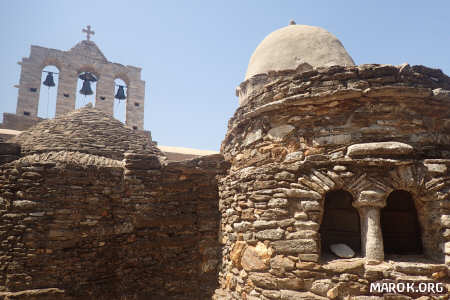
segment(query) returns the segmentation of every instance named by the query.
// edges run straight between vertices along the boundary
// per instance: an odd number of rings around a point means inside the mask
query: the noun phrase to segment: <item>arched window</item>
[[[412,196],[409,192],[402,190],[395,190],[387,197],[387,205],[381,211],[381,223],[384,246],[384,250],[386,254],[422,254],[422,245],[420,228],[414,203]]]
[[[95,106],[96,90],[96,84],[98,79],[97,75],[89,70],[83,70],[78,73],[78,77],[76,95],[75,109],[81,108],[91,102],[93,106]],[[86,95],[79,91],[81,91],[82,90],[90,92]],[[87,80],[83,80],[83,78]]]
[[[54,118],[56,109],[56,103],[58,86],[59,70],[56,66],[52,65],[48,65],[43,68],[41,78],[41,83],[39,96],[38,111],[37,116],[43,118]],[[48,83],[51,83],[51,79],[53,79],[54,86],[48,86]],[[44,84],[45,81],[47,85]]]
[[[356,209],[352,206],[353,198],[349,192],[342,190],[335,190],[327,193],[325,197],[324,206],[324,212],[320,229],[321,243],[322,252],[329,252],[331,244],[345,244],[351,248],[357,253],[361,251],[361,242],[360,219],[359,215]]]
[[[126,110],[127,98],[123,99],[114,98],[114,109],[113,107],[114,113],[114,117],[119,120],[123,123],[126,123]],[[120,95],[123,91],[123,96],[128,97],[128,92],[127,85],[125,81],[119,78],[116,78],[114,82],[114,92],[115,98],[119,93]]]

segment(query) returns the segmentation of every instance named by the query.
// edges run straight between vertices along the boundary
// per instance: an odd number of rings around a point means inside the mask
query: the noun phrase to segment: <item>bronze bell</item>
[[[90,82],[94,82],[97,81],[96,77],[92,74],[89,72],[85,72],[81,74],[80,73],[79,78],[83,80],[83,84],[81,89],[79,92],[84,95],[92,95],[93,93],[92,89],[91,88]]]
[[[45,81],[44,80],[43,84],[48,87],[52,87],[56,85],[55,84],[53,77],[53,72],[47,72],[47,75]]]
[[[93,82],[97,81],[96,77],[91,73],[90,72],[86,72],[81,74],[80,73],[79,78],[85,81],[89,81]]]
[[[90,81],[86,80],[84,80],[83,83],[81,90],[79,92],[84,95],[92,95],[93,93],[92,89],[91,88]]]
[[[126,99],[126,96],[124,90],[124,86],[120,85],[119,84],[117,92],[115,96],[115,98],[119,100],[119,101],[122,100]]]

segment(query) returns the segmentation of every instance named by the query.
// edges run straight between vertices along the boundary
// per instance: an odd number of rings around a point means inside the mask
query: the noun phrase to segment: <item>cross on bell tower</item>
[[[82,29],[82,32],[85,33],[86,33],[87,37],[87,41],[90,41],[90,37],[91,33],[93,35],[95,35],[95,32],[93,31],[91,31],[91,26],[89,25],[87,25],[87,29]]]

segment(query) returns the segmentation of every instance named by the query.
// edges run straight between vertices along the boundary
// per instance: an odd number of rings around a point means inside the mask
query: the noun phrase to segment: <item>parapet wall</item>
[[[216,175],[225,171],[226,165],[220,155],[215,155],[182,162],[163,164],[156,155],[127,153],[123,161],[82,153],[62,151],[32,154],[2,165],[0,171],[0,281],[0,299],[32,299],[37,296],[48,299],[208,299],[216,287],[216,267],[219,261],[220,250],[217,237],[219,222]]]

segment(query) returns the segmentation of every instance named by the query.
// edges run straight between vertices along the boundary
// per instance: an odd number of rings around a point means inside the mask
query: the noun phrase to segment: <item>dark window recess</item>
[[[395,190],[387,197],[387,205],[381,211],[381,224],[384,246],[384,250],[386,254],[419,254],[423,253],[421,237],[421,232],[416,210],[412,196],[409,192],[402,190]]]
[[[30,112],[25,111],[23,112],[25,116],[30,116]]]
[[[105,100],[107,98],[103,96],[100,97],[101,100]]]
[[[140,104],[136,102],[134,104],[137,108],[138,106],[139,108]]]
[[[70,97],[69,96],[69,94],[65,93],[62,95],[66,98]]]
[[[359,252],[361,249],[360,219],[357,210],[352,206],[353,198],[349,192],[342,190],[334,190],[336,191],[331,191],[326,194],[324,204],[324,211],[323,220],[320,228],[322,251],[329,252],[329,247],[333,244],[344,243],[351,247],[355,252]]]
[[[37,92],[37,88],[29,88],[30,92]]]
[[[131,127],[135,130],[139,129],[136,127],[138,126],[136,126]]]

